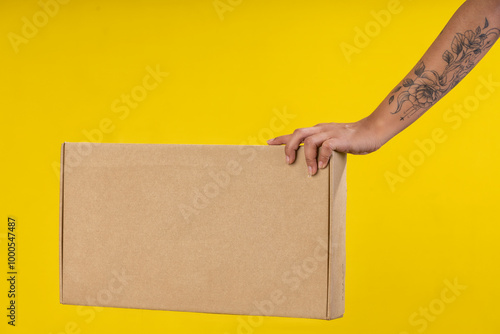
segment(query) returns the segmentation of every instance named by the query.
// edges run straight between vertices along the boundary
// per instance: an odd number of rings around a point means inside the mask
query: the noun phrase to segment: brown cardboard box
[[[341,317],[344,312],[346,158],[344,154],[335,153],[328,167],[312,177],[307,177],[303,148],[299,149],[297,161],[292,165],[285,164],[283,147],[268,146],[197,145],[121,144],[63,143],[61,158],[60,247],[60,303],[67,304],[198,312],[330,319]]]

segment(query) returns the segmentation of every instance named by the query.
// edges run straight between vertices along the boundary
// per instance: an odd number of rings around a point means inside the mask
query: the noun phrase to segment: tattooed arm
[[[467,0],[456,12],[440,34],[413,69],[387,96],[371,115],[357,122],[351,123],[322,123],[313,127],[297,129],[291,134],[268,140],[269,145],[285,145],[286,162],[290,164],[295,161],[296,151],[301,143],[304,143],[305,153],[309,176],[316,174],[318,168],[325,168],[333,151],[357,154],[365,154],[375,151],[421,116],[465,77],[487,52],[500,35],[500,1],[488,0]]]

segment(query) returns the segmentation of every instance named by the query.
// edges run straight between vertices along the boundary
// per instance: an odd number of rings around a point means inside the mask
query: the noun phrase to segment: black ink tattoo
[[[391,114],[396,114],[402,111],[403,104],[409,107],[404,110],[400,116],[401,121],[419,111],[423,112],[429,108],[443,96],[459,83],[472,69],[477,64],[477,59],[483,51],[491,47],[500,35],[500,30],[496,28],[491,28],[485,32],[489,25],[487,18],[482,29],[479,25],[474,31],[469,29],[464,33],[457,33],[454,38],[451,44],[451,53],[448,49],[443,53],[442,58],[447,64],[441,75],[434,70],[426,70],[426,66],[421,59],[414,69],[415,79],[407,78],[403,80],[402,84],[396,87],[393,91],[388,102],[390,105],[394,100],[397,92],[397,109]]]

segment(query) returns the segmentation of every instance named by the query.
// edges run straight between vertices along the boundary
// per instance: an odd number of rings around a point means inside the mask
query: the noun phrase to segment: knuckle
[[[313,141],[312,137],[308,137],[304,140],[304,144],[308,146],[312,146],[315,145],[314,140]]]
[[[306,160],[305,158],[307,164],[310,165],[314,164],[316,161],[316,159],[315,158],[307,157],[306,156]]]
[[[333,151],[335,148],[334,141],[332,140],[328,140],[323,143],[323,146],[330,151]]]
[[[291,147],[285,147],[285,154],[291,157],[292,159],[295,155],[295,150]]]
[[[330,158],[331,154],[331,152],[328,152],[324,150],[322,150],[319,155],[320,159],[324,160],[328,160]]]

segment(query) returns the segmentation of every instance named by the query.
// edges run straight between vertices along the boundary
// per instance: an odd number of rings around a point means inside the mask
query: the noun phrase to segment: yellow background
[[[371,11],[387,10],[389,1],[305,1],[221,0],[232,8],[220,18],[211,1],[69,1],[15,52],[8,33],[22,35],[23,17],[31,21],[41,9],[36,0],[0,2],[1,138],[2,176],[0,250],[2,270],[5,276],[7,216],[17,217],[18,265],[18,315],[16,328],[6,326],[6,279],[0,285],[1,331],[9,333],[244,333],[237,316],[104,308],[93,310],[94,318],[78,314],[76,306],[59,305],[58,231],[59,177],[52,166],[59,163],[60,145],[63,141],[86,141],[83,131],[96,130],[103,119],[111,119],[114,129],[102,136],[102,142],[233,144],[268,139],[275,110],[285,110],[295,115],[277,135],[322,122],[358,120],[370,113],[403,76],[413,67],[462,1],[400,0],[401,11],[370,37],[370,43],[348,62],[341,50],[340,43],[354,44],[355,27],[363,29],[374,20]],[[498,134],[500,91],[492,93],[456,128],[443,117],[448,109],[472,96],[481,76],[500,82],[500,51],[497,45],[465,80],[425,116],[377,152],[367,156],[348,156],[346,313],[343,319],[328,321],[266,317],[263,325],[252,329],[248,333],[500,333],[499,275],[500,250],[498,220],[500,138]],[[428,139],[435,128],[441,128],[447,136],[414,172],[391,189],[386,179],[386,171],[397,173],[401,159],[408,159],[418,148],[414,141]],[[148,66],[170,73],[124,120],[112,110],[112,102],[141,85]],[[467,288],[449,304],[424,325],[411,319],[424,308],[440,306],[441,292],[455,279]]]

